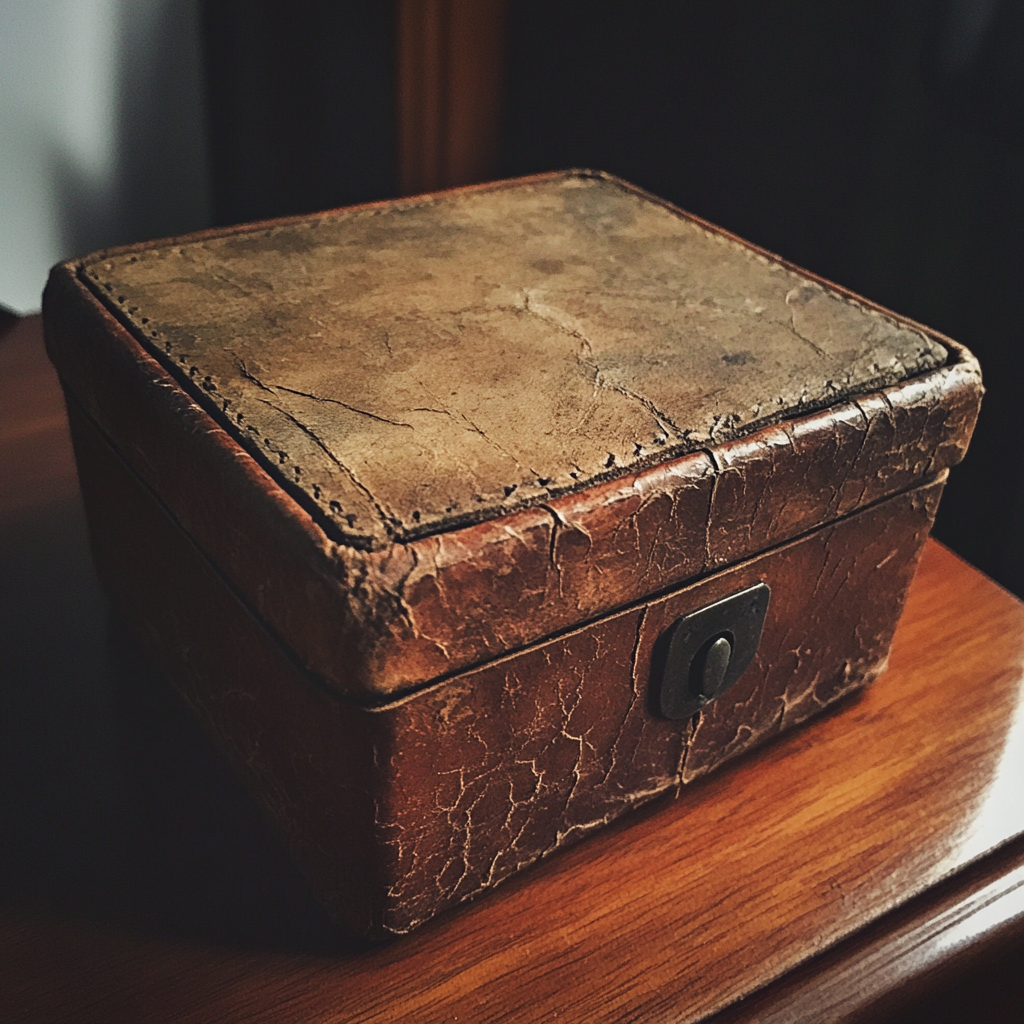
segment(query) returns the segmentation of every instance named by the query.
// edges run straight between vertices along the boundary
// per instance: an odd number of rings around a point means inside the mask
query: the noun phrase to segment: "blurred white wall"
[[[210,219],[198,0],[0,0],[0,302],[20,312],[36,309],[49,267],[58,260],[109,245],[206,227]]]

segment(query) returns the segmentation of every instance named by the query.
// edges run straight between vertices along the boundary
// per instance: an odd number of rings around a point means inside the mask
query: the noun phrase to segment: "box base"
[[[364,706],[342,696],[299,664],[283,639],[274,636],[110,445],[71,397],[68,406],[98,570],[113,604],[135,623],[175,685],[279,828],[293,857],[335,917],[357,935],[379,938],[401,934],[667,791],[672,791],[810,716],[874,677],[883,666],[913,570],[934,516],[944,476],[720,572],[377,707]],[[649,682],[657,641],[679,616],[763,580],[773,595],[758,653],[733,689],[686,722],[663,720],[650,705]]]

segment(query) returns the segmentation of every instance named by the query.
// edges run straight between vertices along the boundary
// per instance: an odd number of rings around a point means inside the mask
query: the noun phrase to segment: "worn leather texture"
[[[735,439],[763,425],[894,383],[944,364],[947,351],[933,338],[835,292],[608,175],[571,172],[352,210],[86,258],[77,273],[138,338],[187,374],[217,407],[233,436],[262,453],[276,474],[347,543],[373,549],[500,515],[679,454]]]
[[[97,565],[114,606],[132,623],[270,815],[323,900],[352,931],[375,938],[400,935],[647,801],[674,791],[866,683],[880,671],[948,469],[964,456],[982,397],[979,369],[968,351],[606,176],[581,171],[118,249],[55,268],[44,296],[46,343],[64,384]],[[758,653],[735,686],[686,722],[657,715],[650,690],[666,632],[679,616],[762,580],[773,592]]]
[[[142,246],[55,268],[44,301],[47,344],[66,386],[271,630],[284,638],[311,672],[338,691],[378,702],[444,678],[806,533],[812,528],[933,478],[964,456],[982,391],[974,359],[955,343],[875,307],[678,212],[624,184],[599,176],[556,176]],[[469,523],[461,511],[426,518],[401,504],[416,487],[409,481],[421,470],[429,476],[464,441],[477,454],[483,435],[461,415],[421,413],[445,423],[434,456],[388,446],[410,429],[385,422],[405,413],[276,373],[320,364],[334,388],[347,388],[335,356],[356,338],[368,349],[352,362],[354,377],[380,375],[413,402],[404,374],[431,361],[434,316],[450,343],[439,365],[457,393],[464,384],[510,431],[500,435],[501,448],[548,440],[551,475],[508,494],[497,475]],[[390,451],[394,507],[407,510],[357,537],[289,469],[268,426],[240,430],[237,402],[272,416],[329,406],[339,438],[355,422],[368,458]],[[560,445],[561,393],[571,406],[585,380],[611,437],[637,439],[584,457]],[[469,261],[478,271],[464,331],[452,327]],[[494,306],[495,275],[531,295],[532,312],[503,299]],[[332,308],[319,338],[285,342],[312,314]],[[403,356],[381,344],[386,317],[402,317]],[[396,287],[393,308],[360,275],[372,267]],[[643,270],[623,272],[642,298],[625,294],[613,267],[629,254]],[[670,407],[663,446],[638,439]],[[467,335],[465,352],[490,369],[445,362]],[[241,278],[265,318],[240,313]],[[427,489],[461,486],[455,461]],[[224,340],[235,310],[249,349]],[[530,426],[508,411],[529,406]],[[551,360],[536,358],[535,346],[550,345]]]
[[[904,597],[933,518],[946,474],[697,582],[381,706],[368,708],[322,685],[267,628],[104,437],[72,397],[69,412],[98,568],[115,607],[136,626],[190,704],[280,829],[290,850],[330,909],[351,931],[374,938],[400,935],[657,796],[678,790],[718,765],[806,718],[873,678],[883,668]],[[759,581],[770,584],[772,596],[758,655],[734,687],[689,722],[667,721],[652,711],[649,690],[658,639],[678,616]]]

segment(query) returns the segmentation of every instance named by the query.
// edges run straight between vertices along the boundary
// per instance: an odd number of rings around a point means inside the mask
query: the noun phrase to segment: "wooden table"
[[[1024,605],[934,541],[926,549],[893,650],[890,668],[864,695],[697,785],[529,871],[525,876],[387,948],[352,950],[336,935],[238,787],[161,686],[115,644],[111,664],[103,601],[92,572],[59,390],[41,349],[38,320],[29,318],[0,339],[0,665],[0,1017],[5,1021],[684,1021],[903,1020],[1024,1020],[1017,966],[1024,940]]]

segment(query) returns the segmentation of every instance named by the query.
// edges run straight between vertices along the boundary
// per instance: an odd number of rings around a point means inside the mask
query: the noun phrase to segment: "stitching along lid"
[[[741,437],[759,428],[943,366],[948,353],[938,342],[708,227],[617,178],[595,172],[576,171],[321,215],[99,257],[82,265],[81,276],[145,339],[205,391],[237,433],[338,542],[371,550],[501,515],[667,459]]]

